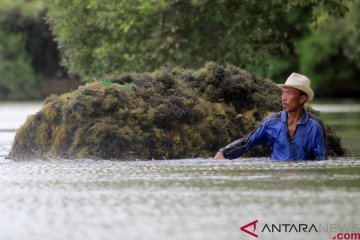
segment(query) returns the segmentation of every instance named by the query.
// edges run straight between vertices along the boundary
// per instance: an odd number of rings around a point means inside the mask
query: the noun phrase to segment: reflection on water
[[[8,127],[0,126],[0,239],[185,239],[246,239],[256,239],[240,231],[240,227],[258,218],[260,225],[276,223],[339,224],[359,224],[360,174],[360,159],[355,157],[313,162],[279,162],[266,159],[240,159],[233,161],[215,161],[211,159],[190,159],[167,161],[143,161],[127,162],[80,160],[66,160],[15,162],[6,159],[2,156],[7,154],[14,136],[15,120],[7,121],[2,113],[0,123],[13,122],[14,126]],[[261,233],[257,230],[260,239],[330,239],[335,233]],[[22,107],[16,110],[24,113]]]

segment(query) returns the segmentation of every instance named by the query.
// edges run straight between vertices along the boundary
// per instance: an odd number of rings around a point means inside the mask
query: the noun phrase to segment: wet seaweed
[[[222,146],[252,131],[267,114],[281,110],[280,97],[281,91],[275,84],[268,80],[231,65],[226,65],[210,62],[200,69],[195,70],[166,66],[152,73],[126,73],[120,76],[109,76],[85,85],[74,91],[59,96],[53,95],[47,98],[40,112],[29,117],[17,133],[10,154],[12,159],[56,158],[132,160],[137,159],[169,159],[203,157],[210,157]],[[340,139],[328,128],[329,153],[333,155],[345,155],[345,151],[341,146]],[[246,156],[267,156],[267,147],[261,147],[250,151]]]

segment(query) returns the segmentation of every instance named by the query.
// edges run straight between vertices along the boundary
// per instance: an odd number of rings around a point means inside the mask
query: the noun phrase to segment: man
[[[253,147],[258,145],[265,144],[269,145],[271,152],[270,158],[278,160],[320,160],[327,159],[326,146],[326,134],[322,123],[319,118],[307,112],[303,107],[306,101],[310,101],[314,98],[314,93],[310,86],[310,79],[303,75],[296,73],[292,73],[288,78],[284,84],[277,84],[282,90],[281,101],[282,99],[283,112],[275,113],[265,118],[257,129],[244,138],[237,140],[218,151],[214,158],[215,160],[228,159],[234,159],[239,157],[244,153]]]

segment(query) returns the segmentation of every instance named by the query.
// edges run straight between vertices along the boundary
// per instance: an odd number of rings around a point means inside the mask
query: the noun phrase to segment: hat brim
[[[314,93],[312,89],[303,85],[297,85],[281,84],[276,84],[279,88],[288,87],[290,87],[295,88],[307,94],[308,98],[308,101],[312,101],[314,97]]]

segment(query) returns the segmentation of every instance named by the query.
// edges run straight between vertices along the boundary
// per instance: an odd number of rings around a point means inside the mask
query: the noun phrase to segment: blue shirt
[[[244,153],[253,147],[258,145],[265,144],[269,145],[271,152],[270,158],[278,160],[314,160],[312,159],[322,160],[327,158],[326,149],[326,135],[324,126],[319,118],[312,114],[311,114],[304,110],[301,118],[297,124],[294,135],[291,139],[288,133],[287,122],[287,112],[279,112],[271,115],[263,120],[259,127],[245,138],[240,139],[218,150],[224,154],[225,158],[232,159],[238,158]]]

